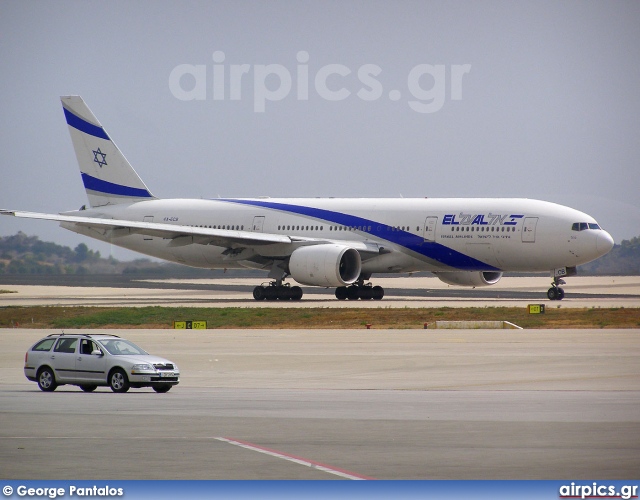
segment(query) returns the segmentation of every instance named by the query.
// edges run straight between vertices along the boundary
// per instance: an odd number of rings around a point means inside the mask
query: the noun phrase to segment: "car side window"
[[[33,346],[32,351],[50,351],[56,339],[57,338],[48,338],[39,342]]]
[[[92,341],[87,339],[81,339],[80,353],[84,355],[91,355],[91,353],[95,350],[99,350],[98,346]]]
[[[60,338],[54,349],[54,352],[67,353],[74,353],[76,349],[77,338]]]

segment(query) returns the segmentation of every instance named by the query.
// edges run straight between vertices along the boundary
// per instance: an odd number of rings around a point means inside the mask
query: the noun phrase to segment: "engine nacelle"
[[[501,279],[503,273],[498,271],[486,271],[482,272],[462,271],[460,272],[437,272],[433,273],[442,281],[450,285],[467,286],[476,287],[494,285]]]
[[[359,277],[361,270],[361,261],[359,253],[354,249],[347,246],[335,244],[321,244],[301,247],[293,251],[289,263],[289,271],[293,279],[301,284],[317,286],[338,287],[353,284]]]

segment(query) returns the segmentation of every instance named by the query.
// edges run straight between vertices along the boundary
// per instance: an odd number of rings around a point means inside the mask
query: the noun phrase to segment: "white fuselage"
[[[145,254],[167,260],[201,268],[266,267],[266,259],[286,259],[294,249],[313,241],[322,240],[334,242],[371,245],[377,251],[362,255],[362,273],[382,273],[428,271],[545,271],[584,264],[608,252],[614,244],[611,236],[599,227],[591,216],[571,208],[548,202],[526,199],[279,199],[260,199],[155,199],[126,204],[104,206],[65,214],[104,218],[290,236],[300,240],[295,244],[265,244],[246,251],[240,243],[231,253],[231,247],[217,246],[210,243],[179,245],[169,237],[135,234],[126,229],[101,229],[62,223],[65,228]]]

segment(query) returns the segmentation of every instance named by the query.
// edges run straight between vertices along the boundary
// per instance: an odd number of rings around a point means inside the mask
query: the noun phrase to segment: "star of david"
[[[94,157],[94,162],[96,162],[100,168],[107,165],[107,163],[105,159],[106,158],[106,154],[101,152],[100,148],[99,148],[95,151],[93,151]],[[101,158],[98,157],[100,156]]]

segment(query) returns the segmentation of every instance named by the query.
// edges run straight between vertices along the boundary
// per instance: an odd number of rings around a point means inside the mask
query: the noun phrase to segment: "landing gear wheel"
[[[347,287],[347,299],[350,300],[358,300],[360,294],[359,291],[360,291],[358,286],[354,285]]]
[[[343,286],[339,287],[337,287],[335,291],[335,295],[338,300],[346,300],[347,298],[347,287]]]
[[[359,287],[359,296],[361,300],[369,300],[373,299],[373,287],[370,285],[367,285]]]
[[[561,288],[556,286],[552,286],[548,291],[547,293],[547,297],[551,300],[561,300],[564,298],[565,294],[564,290]]]
[[[371,284],[365,285],[361,284],[356,285],[337,287],[335,291],[335,295],[338,300],[359,300],[357,299],[366,300],[381,300],[384,295],[384,289],[380,286],[371,286]]]
[[[276,286],[269,286],[264,288],[265,299],[268,301],[273,301],[278,299],[278,290]]]
[[[303,293],[302,289],[298,286],[278,285],[273,281],[271,284],[256,286],[253,291],[253,296],[255,300],[266,300],[270,301],[279,300],[291,300],[298,301],[302,299]]]
[[[302,299],[303,293],[301,287],[297,286],[293,286],[290,290],[291,296],[291,300],[298,301]]]
[[[282,286],[277,286],[276,289],[276,296],[278,300],[290,300],[291,298],[291,292],[290,287]]]

